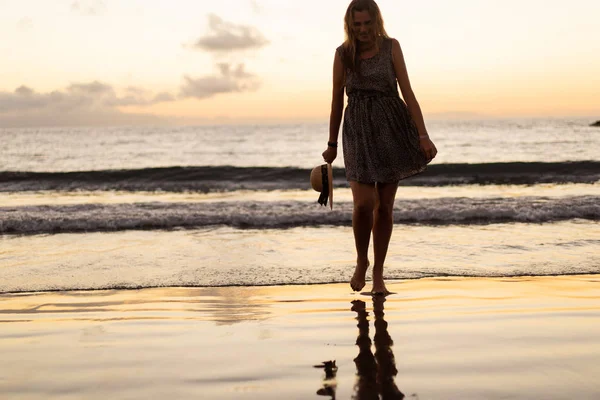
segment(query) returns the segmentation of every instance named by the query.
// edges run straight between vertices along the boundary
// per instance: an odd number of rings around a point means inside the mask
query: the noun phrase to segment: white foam
[[[166,203],[159,202],[122,204],[85,204],[0,208],[0,234],[32,234],[49,233],[194,228],[223,225],[241,228],[285,228],[303,226],[320,226],[325,225],[346,226],[351,224],[352,202],[335,202],[334,212],[318,206],[316,202],[288,201],[261,202],[257,201],[239,201],[234,202]],[[540,223],[573,219],[600,220],[600,200],[597,196],[492,198],[449,198],[397,200],[394,209],[394,221],[398,224],[425,224],[434,225],[457,224],[490,224],[504,222],[533,222]]]

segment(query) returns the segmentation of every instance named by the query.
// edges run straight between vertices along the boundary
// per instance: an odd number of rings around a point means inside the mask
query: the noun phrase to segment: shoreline
[[[197,285],[149,286],[140,287],[118,286],[107,288],[82,288],[54,289],[35,291],[27,291],[29,290],[0,292],[0,298],[4,296],[19,295],[67,294],[72,293],[87,293],[92,294],[100,292],[139,292],[149,290],[177,290],[242,289],[254,289],[277,288],[283,289],[288,288],[349,285],[349,281],[334,281],[332,282],[273,284],[255,284],[251,285],[241,284],[213,285]],[[527,279],[548,278],[583,278],[598,277],[600,283],[600,273],[596,272],[574,272],[572,273],[559,273],[555,274],[551,273],[542,275],[522,274],[490,276],[463,274],[465,275],[445,275],[410,277],[398,279],[386,279],[385,281],[387,286],[398,285],[405,283],[416,281],[445,281],[476,280],[480,279],[485,280]],[[365,288],[360,292],[350,294],[365,296],[370,296],[367,290],[373,280],[367,275]]]

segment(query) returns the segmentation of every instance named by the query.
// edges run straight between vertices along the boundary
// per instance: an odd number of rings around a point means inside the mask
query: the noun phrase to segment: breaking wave
[[[240,201],[235,202],[187,203],[160,203],[52,205],[0,208],[0,234],[30,234],[140,230],[166,230],[180,228],[198,228],[212,226],[227,226],[245,229],[283,229],[302,226],[351,226],[352,203],[348,202],[336,203],[333,211],[305,201],[278,201],[274,202]],[[417,224],[430,225],[516,223],[542,223],[574,219],[600,221],[600,198],[596,196],[573,196],[556,198],[538,197],[498,198],[444,198],[413,200],[397,200],[394,209],[395,224]]]

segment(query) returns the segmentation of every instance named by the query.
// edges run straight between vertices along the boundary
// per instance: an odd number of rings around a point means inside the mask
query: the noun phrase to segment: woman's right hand
[[[332,164],[335,159],[336,159],[337,155],[337,148],[328,146],[326,150],[322,153],[323,158],[327,163]]]

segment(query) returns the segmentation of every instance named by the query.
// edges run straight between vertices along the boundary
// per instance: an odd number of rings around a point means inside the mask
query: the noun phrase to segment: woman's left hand
[[[426,156],[429,161],[430,161],[435,157],[437,153],[437,149],[434,144],[430,139],[428,135],[424,135],[419,137],[421,149]]]

